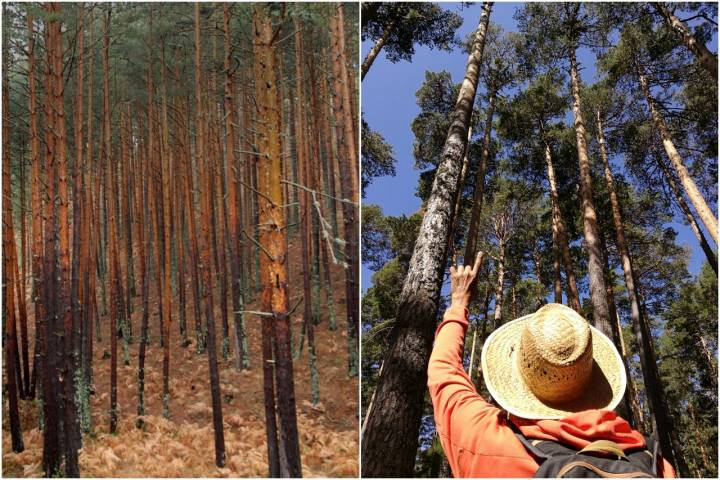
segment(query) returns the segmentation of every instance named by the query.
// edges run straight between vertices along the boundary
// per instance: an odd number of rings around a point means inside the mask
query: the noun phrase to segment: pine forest
[[[562,303],[575,310],[615,343],[628,377],[624,399],[615,411],[646,436],[657,433],[662,455],[681,477],[718,477],[718,261],[718,169],[718,5],[710,2],[526,3],[489,2],[437,3],[369,2],[361,5],[362,143],[361,147],[362,249],[361,474],[365,477],[448,477],[451,473],[436,430],[428,388],[428,363],[437,327],[450,301],[449,265],[471,265],[479,252],[482,261],[462,356],[464,368],[480,396],[491,401],[479,363],[484,342],[494,330],[549,303]]]
[[[3,355],[2,476],[7,477],[243,477],[358,476],[359,195],[358,3],[29,3],[2,3]]]

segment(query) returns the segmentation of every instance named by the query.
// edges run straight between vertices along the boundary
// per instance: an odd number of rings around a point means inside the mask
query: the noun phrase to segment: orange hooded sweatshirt
[[[452,305],[445,313],[443,321],[436,330],[435,342],[428,369],[428,385],[433,405],[436,428],[453,473],[454,477],[533,477],[539,465],[518,439],[506,420],[504,411],[488,403],[477,393],[473,384],[463,367],[462,362],[465,334],[468,327],[468,310]],[[601,439],[614,441],[624,449],[645,447],[645,438],[637,431],[632,429],[627,421],[608,410],[589,410],[576,413],[559,420],[526,420],[513,417],[513,421],[526,437],[533,439],[555,440],[580,449],[592,442]],[[671,465],[664,459],[658,467],[659,476],[667,478],[676,477]]]

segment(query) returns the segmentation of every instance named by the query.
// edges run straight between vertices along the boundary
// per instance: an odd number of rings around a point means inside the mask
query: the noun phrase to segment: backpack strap
[[[526,437],[514,423],[508,418],[506,422],[514,432],[516,437],[531,454],[541,461],[539,463],[551,457],[560,454],[565,455],[577,453],[576,451],[557,442],[537,439],[530,439]]]
[[[598,440],[589,444],[580,450],[578,453],[595,452],[603,453],[617,456],[619,460],[621,458],[627,459],[625,453],[621,447],[616,443],[612,441],[606,440]]]
[[[646,438],[646,445],[645,449],[651,454],[652,458],[652,471],[654,476],[658,478],[658,464],[660,460],[660,447],[658,439],[657,432],[653,432],[651,436]]]

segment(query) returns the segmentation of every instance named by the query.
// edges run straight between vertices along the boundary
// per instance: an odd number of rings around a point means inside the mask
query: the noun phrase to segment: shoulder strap
[[[514,423],[509,419],[505,420],[515,434],[518,439],[529,452],[537,458],[543,461],[558,454],[567,455],[576,453],[576,451],[557,442],[537,439],[530,439],[526,437]]]
[[[606,440],[598,440],[593,442],[592,442],[580,450],[578,453],[593,452],[597,452],[614,455],[619,458],[623,458],[627,459],[626,455],[622,448],[616,443],[612,441]]]
[[[646,438],[646,445],[645,449],[652,455],[652,471],[654,476],[657,477],[658,475],[658,465],[660,458],[660,451],[658,437],[656,432],[653,432],[651,436]]]

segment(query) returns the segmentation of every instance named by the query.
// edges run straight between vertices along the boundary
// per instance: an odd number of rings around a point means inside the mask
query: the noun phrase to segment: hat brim
[[[525,324],[533,318],[534,314],[530,314],[507,323],[495,330],[487,339],[482,349],[481,363],[484,380],[489,392],[499,405],[511,414],[528,419],[559,419],[576,412],[593,409],[602,409],[613,410],[621,401],[625,391],[627,379],[625,369],[621,357],[610,339],[594,327],[590,326],[593,349],[593,370],[584,392],[571,401],[550,404],[539,399],[525,383],[517,366],[516,358],[520,336]]]

